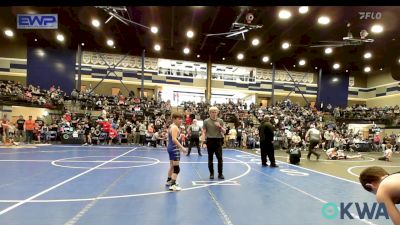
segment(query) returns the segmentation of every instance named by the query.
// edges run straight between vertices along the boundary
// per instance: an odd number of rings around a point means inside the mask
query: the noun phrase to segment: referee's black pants
[[[198,150],[198,154],[201,155],[201,150],[199,142],[199,137],[197,136],[192,136],[190,139],[188,150],[187,156],[188,155],[190,155],[192,147],[195,146],[196,146]]]
[[[270,141],[260,141],[261,157],[262,166],[263,165],[267,165],[267,155],[269,159],[271,165],[276,165],[274,153],[274,144]]]
[[[210,174],[210,175],[214,175],[213,156],[215,152],[216,157],[218,161],[218,174],[221,175],[222,175],[223,170],[223,166],[222,149],[223,138],[207,138],[207,142],[208,162],[208,166]]]

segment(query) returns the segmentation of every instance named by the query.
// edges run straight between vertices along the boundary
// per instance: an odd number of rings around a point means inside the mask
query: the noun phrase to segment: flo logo
[[[365,219],[383,219],[381,218],[389,219],[389,217],[385,205],[382,203],[373,203],[372,205],[365,202],[361,203],[356,202],[352,203],[353,202],[345,203],[340,203],[339,206],[336,203],[330,202],[325,204],[324,204],[321,210],[324,218],[331,220],[338,218],[343,219],[352,219],[356,218]],[[352,208],[357,214],[349,212]]]
[[[382,13],[380,12],[360,12],[359,11],[360,19],[366,19],[364,20],[369,19],[378,20],[382,18]]]

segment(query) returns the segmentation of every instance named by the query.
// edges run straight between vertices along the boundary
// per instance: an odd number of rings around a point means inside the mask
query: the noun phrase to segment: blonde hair
[[[219,112],[219,109],[216,107],[214,106],[209,108],[209,112],[214,111]]]

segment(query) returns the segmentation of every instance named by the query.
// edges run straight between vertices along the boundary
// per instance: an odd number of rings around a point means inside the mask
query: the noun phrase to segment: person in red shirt
[[[67,122],[71,122],[71,115],[68,111],[67,113],[65,113],[63,117],[65,121],[66,120]]]
[[[187,116],[186,114],[185,123],[186,126],[190,126],[192,123],[192,119],[189,114]]]
[[[111,119],[110,121],[104,120],[105,121],[100,121],[99,123],[102,127],[102,131],[106,133],[109,133],[111,128]]]
[[[183,146],[186,146],[186,135],[184,129],[180,129],[180,136],[179,137],[180,141]]]
[[[110,127],[109,134],[109,145],[111,145],[112,141],[117,138],[118,133],[115,129],[111,128]]]

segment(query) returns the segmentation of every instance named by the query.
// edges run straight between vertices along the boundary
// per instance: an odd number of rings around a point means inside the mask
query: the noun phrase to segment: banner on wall
[[[107,66],[105,62],[103,61],[105,60],[109,66],[126,67],[126,68],[141,69],[142,65],[142,61],[141,57],[135,56],[131,56],[129,55],[125,57],[123,61],[119,64],[118,63],[124,56],[125,55],[117,54],[113,54],[103,53],[84,51],[82,55],[82,63],[85,64],[103,66]],[[156,58],[150,58],[146,57],[145,60],[144,66],[146,70],[158,70],[158,59]]]
[[[314,83],[314,74],[312,73],[307,73],[294,71],[290,71],[291,78],[286,71],[282,70],[276,70],[275,73],[275,81],[292,82],[292,77],[294,81],[301,83]],[[267,80],[271,81],[272,79],[272,70],[262,69],[258,69],[257,67],[256,72],[256,79],[259,80]]]

